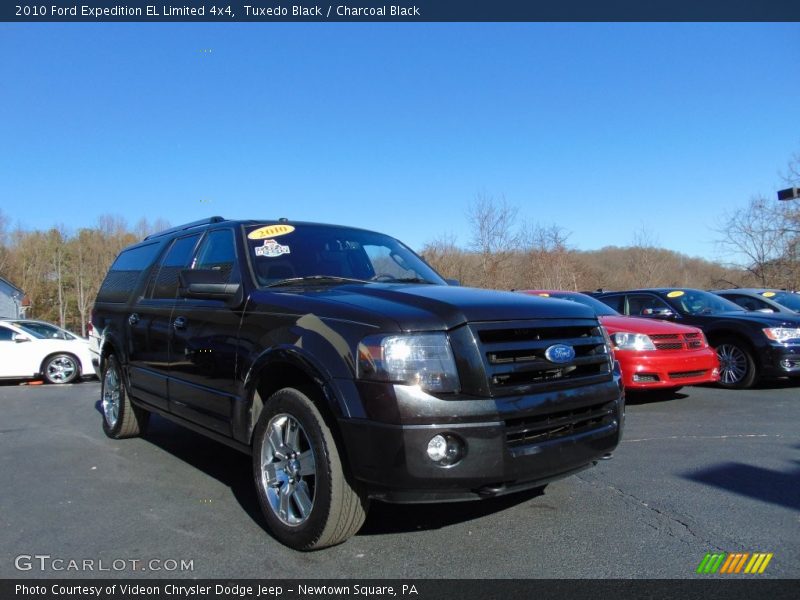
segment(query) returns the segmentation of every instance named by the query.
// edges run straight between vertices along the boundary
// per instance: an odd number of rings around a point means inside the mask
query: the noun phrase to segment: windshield
[[[74,335],[53,325],[32,321],[14,321],[13,324],[21,329],[34,336],[41,339],[75,339]]]
[[[415,254],[403,244],[391,237],[373,232],[326,225],[291,225],[280,223],[246,226],[247,244],[257,283],[264,288],[282,281],[309,278],[318,283],[349,281],[400,283],[420,283],[445,284],[444,280]]]
[[[767,297],[781,305],[795,311],[800,312],[800,294],[781,291],[772,292],[773,295],[767,295],[771,292],[762,293],[763,297]]]
[[[619,316],[619,313],[604,303],[590,296],[581,293],[559,292],[551,293],[548,295],[554,298],[576,302],[589,307],[594,310],[598,316]]]
[[[663,293],[663,297],[679,312],[686,315],[706,315],[733,311],[742,312],[744,309],[738,305],[715,294],[699,290],[673,290]]]

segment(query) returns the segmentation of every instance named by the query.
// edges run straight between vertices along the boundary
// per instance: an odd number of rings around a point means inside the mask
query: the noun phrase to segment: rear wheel
[[[110,354],[105,361],[101,379],[101,404],[103,415],[103,429],[107,436],[114,439],[119,439],[139,436],[145,432],[149,419],[150,413],[132,404],[126,390],[120,366],[115,356]]]
[[[351,480],[342,461],[334,438],[318,408],[306,394],[294,388],[284,388],[271,396],[265,406],[254,434],[253,468],[260,506],[273,535],[284,544],[299,550],[312,550],[339,544],[355,534],[363,524],[368,508],[368,500]]]
[[[721,387],[732,389],[743,389],[751,387],[756,382],[758,375],[754,358],[750,350],[745,344],[738,340],[730,338],[726,338],[718,341],[715,347],[720,363],[720,379],[718,383]]]
[[[42,372],[45,379],[48,383],[55,384],[65,384],[70,383],[78,378],[80,374],[80,369],[78,361],[75,357],[69,354],[58,354],[47,358],[43,365]]]

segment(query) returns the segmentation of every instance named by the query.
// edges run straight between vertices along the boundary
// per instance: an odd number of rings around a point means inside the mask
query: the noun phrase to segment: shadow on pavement
[[[248,515],[261,527],[266,530],[266,524],[260,509],[252,476],[252,464],[250,458],[241,452],[191,431],[152,413],[146,433],[142,438],[186,463],[219,481],[230,488],[235,498]],[[96,409],[102,416],[101,401],[94,404]]]
[[[358,535],[379,535],[393,533],[433,530],[481,518],[496,512],[500,512],[528,501],[544,494],[542,487],[528,491],[515,493],[506,496],[475,501],[442,503],[436,504],[392,504],[381,502],[372,502],[366,522]]]
[[[151,415],[149,426],[143,439],[217,480],[230,488],[236,500],[254,522],[267,532],[266,522],[261,512],[253,480],[251,459],[243,453],[173,423],[157,415]],[[480,518],[525,502],[543,494],[542,487],[501,497],[472,502],[403,505],[372,501],[367,520],[358,535],[375,535],[436,529]],[[99,399],[95,404],[95,408],[102,416],[102,407]]]
[[[659,390],[655,389],[648,391],[639,391],[637,392],[626,390],[626,404],[631,405],[638,405],[686,399],[690,395],[682,391],[664,390]]]
[[[744,496],[785,507],[794,510],[800,510],[800,468],[796,468],[786,471],[778,471],[740,463],[726,463],[697,472],[681,475],[686,479],[732,492]],[[799,461],[794,462],[800,466]]]

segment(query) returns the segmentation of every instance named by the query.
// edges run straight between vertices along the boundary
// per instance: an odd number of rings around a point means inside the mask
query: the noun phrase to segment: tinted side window
[[[234,268],[235,258],[235,248],[232,230],[224,229],[210,232],[202,242],[192,268],[196,269],[220,271],[222,281],[229,282]]]
[[[0,326],[0,341],[12,341],[12,339],[14,332],[6,327]]]
[[[628,295],[628,314],[632,316],[637,316],[644,315],[644,316],[656,314],[657,312],[666,310],[673,311],[662,299],[650,294],[642,294],[640,295]]]
[[[160,247],[160,243],[153,243],[144,246],[140,246],[123,251],[112,265],[98,292],[97,302],[126,302],[136,287],[142,272],[151,265]]]
[[[765,302],[755,298],[738,294],[736,295],[726,295],[725,298],[734,302],[738,305],[747,310],[756,311],[762,309],[768,309],[772,310],[771,306]]]
[[[159,267],[154,273],[148,286],[152,298],[173,299],[177,297],[179,274],[182,269],[188,268],[194,249],[201,234],[195,234],[174,240],[164,257]]]
[[[599,298],[602,302],[609,306],[621,314],[625,314],[624,305],[624,295],[617,295],[615,296],[611,296]]]

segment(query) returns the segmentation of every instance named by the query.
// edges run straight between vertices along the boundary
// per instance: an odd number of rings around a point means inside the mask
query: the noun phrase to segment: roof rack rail
[[[208,218],[195,221],[181,225],[155,233],[148,235],[143,239],[147,240],[196,227],[209,224],[218,223],[226,220],[220,216],[214,216]]]

